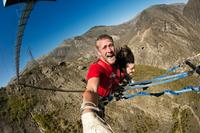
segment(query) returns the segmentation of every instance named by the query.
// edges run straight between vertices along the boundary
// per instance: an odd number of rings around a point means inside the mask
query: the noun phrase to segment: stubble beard
[[[108,64],[113,65],[115,63],[116,59],[116,57],[114,56],[110,57],[106,57],[106,59],[105,59]]]

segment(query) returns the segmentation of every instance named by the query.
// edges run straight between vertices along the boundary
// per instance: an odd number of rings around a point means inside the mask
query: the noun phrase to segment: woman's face
[[[126,69],[127,75],[128,73],[131,77],[135,71],[135,67],[134,63],[127,63],[126,65]]]

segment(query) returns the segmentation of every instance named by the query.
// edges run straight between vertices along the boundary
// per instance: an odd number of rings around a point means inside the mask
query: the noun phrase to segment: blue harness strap
[[[154,78],[155,79],[156,79],[159,78],[157,79],[167,76],[170,72],[174,72],[181,67],[180,66],[180,65],[176,66],[173,67],[168,69],[165,74],[162,75]]]
[[[190,75],[190,71],[188,72],[183,72],[178,74],[170,75],[159,77],[157,77],[153,79],[140,82],[136,82],[128,84],[125,88],[125,90],[132,90],[138,88],[142,88],[149,87],[162,84],[170,82],[184,78]]]
[[[200,86],[192,87],[194,86],[188,86],[186,87],[185,87],[181,89],[176,91],[170,90],[165,90],[161,92],[155,93],[144,92],[142,91],[137,93],[131,94],[124,94],[122,97],[122,99],[128,99],[138,96],[154,96],[158,97],[165,94],[178,95],[179,95],[186,92],[192,92],[199,93],[200,91]]]
[[[178,69],[179,67],[180,66],[176,66],[172,68],[168,69],[166,73],[160,76],[156,77],[155,77],[152,79],[143,81],[135,82],[127,84],[128,85],[124,87],[124,91],[122,95],[119,96],[123,99],[128,99],[132,98],[136,96],[154,96],[158,97],[165,94],[178,95],[179,95],[186,92],[192,92],[199,93],[200,91],[200,86],[192,87],[194,86],[187,86],[179,90],[174,91],[169,89],[156,93],[152,93],[141,91],[136,93],[130,94],[129,95],[126,91],[135,89],[140,88],[146,88],[157,85],[163,84],[177,80],[187,77],[191,75],[195,72],[200,75],[200,66],[196,66],[187,60],[187,61],[184,62],[193,70],[176,74],[170,75],[168,73],[172,72]]]

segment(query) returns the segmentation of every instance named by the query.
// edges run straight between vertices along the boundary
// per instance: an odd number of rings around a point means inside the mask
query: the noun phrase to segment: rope
[[[80,93],[84,92],[84,90],[69,90],[59,89],[55,87],[56,88],[52,88],[42,87],[30,85],[21,83],[18,83],[18,85],[26,87],[34,88],[35,89],[49,91],[53,91],[66,92],[70,92],[75,93],[73,92]]]

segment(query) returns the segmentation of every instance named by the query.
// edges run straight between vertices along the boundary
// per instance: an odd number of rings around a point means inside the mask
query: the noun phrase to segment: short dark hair
[[[98,36],[96,40],[96,41],[104,39],[108,39],[113,42],[114,42],[112,37],[110,35],[104,34],[102,34]]]
[[[134,55],[131,50],[127,45],[125,45],[123,46],[117,50],[116,49],[116,54],[117,64],[119,65],[120,69],[125,69],[126,68],[126,64],[129,63],[134,63],[135,62]]]

